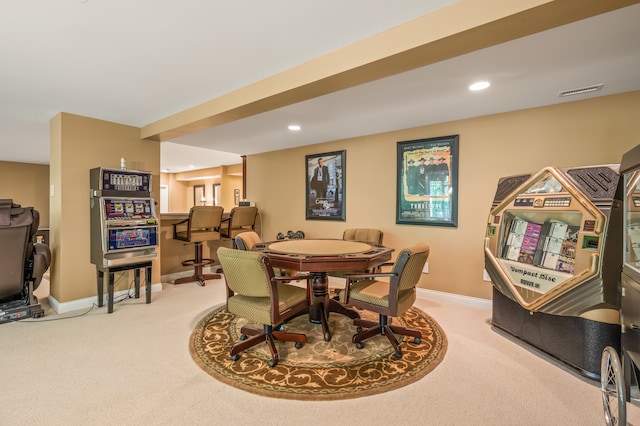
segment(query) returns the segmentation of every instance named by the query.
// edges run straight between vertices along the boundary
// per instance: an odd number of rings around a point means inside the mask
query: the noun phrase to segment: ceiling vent
[[[584,87],[580,88],[562,91],[559,92],[559,97],[563,97],[577,95],[592,92],[601,90],[604,85],[603,83]]]

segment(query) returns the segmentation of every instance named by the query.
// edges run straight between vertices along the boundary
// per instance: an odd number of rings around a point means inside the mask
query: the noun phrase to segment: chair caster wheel
[[[355,345],[357,349],[360,349],[364,348],[364,344],[361,342],[357,342]]]
[[[295,348],[298,349],[302,348],[303,347],[303,343],[301,342],[296,342],[295,344]]]
[[[249,337],[245,334],[243,334],[238,338],[242,341],[247,339]]]
[[[240,357],[240,355],[238,354],[234,354],[236,355],[233,355],[230,357],[232,361],[237,361]]]
[[[419,344],[421,343],[421,339],[419,338],[414,338],[413,343],[415,344]]]
[[[272,359],[270,360],[269,360],[267,364],[269,364],[267,365],[272,368],[278,363]]]
[[[276,331],[284,332],[285,331],[285,327],[284,323],[282,324],[277,327],[276,326]]]
[[[361,328],[363,327],[358,326],[356,329],[357,333],[361,333],[363,329]]]
[[[403,354],[400,352],[395,352],[394,354],[395,358],[400,359],[402,358]]]

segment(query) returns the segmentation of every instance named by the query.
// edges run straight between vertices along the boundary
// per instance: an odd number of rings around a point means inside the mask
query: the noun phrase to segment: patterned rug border
[[[197,323],[189,339],[189,351],[193,360],[202,370],[219,381],[241,390],[261,396],[282,399],[317,401],[353,399],[382,393],[397,389],[415,382],[424,377],[438,366],[445,356],[448,344],[446,336],[437,322],[432,317],[414,306],[404,314],[419,317],[430,327],[429,336],[423,336],[422,342],[418,345],[403,343],[403,359],[396,359],[390,343],[387,350],[381,352],[381,358],[364,362],[343,363],[346,367],[357,368],[365,379],[367,375],[380,377],[385,372],[390,375],[407,365],[407,360],[412,360],[421,368],[414,368],[408,374],[396,375],[391,379],[383,382],[378,382],[373,386],[362,379],[360,385],[329,389],[309,389],[289,385],[289,380],[297,376],[304,377],[309,375],[308,371],[312,370],[321,375],[340,373],[341,366],[331,367],[311,367],[303,365],[288,365],[286,357],[282,357],[275,368],[266,367],[267,356],[262,357],[248,356],[246,351],[236,363],[244,362],[250,365],[260,364],[258,371],[262,371],[276,382],[280,379],[283,384],[277,388],[271,385],[258,384],[254,381],[251,372],[243,376],[226,368],[218,362],[211,361],[202,350],[197,348],[196,339],[202,339],[208,323],[220,313],[229,324],[236,320],[234,315],[226,312],[225,305],[221,304],[213,308]],[[227,355],[234,339],[224,342],[214,339],[213,343],[207,346],[210,351],[212,346],[218,346],[221,360],[228,365],[233,363]],[[419,356],[418,352],[424,352],[424,345],[436,344],[428,350],[428,356]]]

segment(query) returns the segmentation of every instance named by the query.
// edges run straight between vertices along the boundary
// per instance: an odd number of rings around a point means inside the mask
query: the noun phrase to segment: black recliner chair
[[[44,315],[44,311],[33,293],[41,283],[44,274],[50,265],[51,257],[49,247],[42,243],[34,243],[34,238],[39,226],[39,212],[31,207],[22,207],[18,204],[14,204],[12,199],[0,199],[0,323],[27,318],[37,318]]]

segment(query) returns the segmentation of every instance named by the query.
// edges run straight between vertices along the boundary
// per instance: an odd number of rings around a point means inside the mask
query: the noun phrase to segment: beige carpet
[[[437,323],[420,309],[411,308],[401,318],[393,320],[398,324],[419,330],[423,336],[418,344],[413,344],[413,339],[404,339],[402,359],[397,359],[393,348],[385,336],[376,336],[366,340],[362,349],[357,349],[350,338],[357,331],[350,318],[333,313],[328,319],[333,338],[330,342],[323,341],[322,326],[309,322],[307,314],[293,319],[286,324],[287,330],[303,333],[307,336],[307,342],[301,349],[295,349],[293,343],[276,341],[280,360],[273,369],[267,364],[271,357],[267,344],[259,344],[242,352],[238,361],[232,361],[229,356],[230,348],[238,342],[241,334],[240,329],[247,324],[246,320],[228,313],[223,304],[206,315],[198,324],[192,334],[189,347],[194,361],[209,374],[220,381],[249,392],[268,397],[307,400],[329,400],[357,398],[389,391],[417,381],[435,368],[442,360],[446,351],[446,337]],[[367,320],[376,320],[378,315],[362,310],[360,315]],[[262,329],[262,325],[248,324],[252,328]]]
[[[106,307],[95,309],[81,316],[86,310],[56,316],[48,307],[43,321],[0,324],[0,426],[37,425],[49,426],[102,425],[234,425],[245,426],[259,425],[351,426],[355,425],[448,426],[472,425],[495,426],[602,426],[604,419],[599,387],[497,333],[490,326],[491,310],[466,303],[465,297],[456,303],[420,293],[415,305],[436,320],[447,336],[447,354],[437,368],[416,382],[389,392],[360,398],[334,401],[307,401],[267,398],[240,390],[213,379],[193,362],[188,349],[189,338],[196,325],[211,309],[226,300],[222,281],[208,281],[206,286],[164,284],[162,292],[153,292],[151,304],[146,305],[143,299],[129,299],[115,305],[114,314],[107,314]],[[629,425],[640,426],[639,405],[628,403]]]

